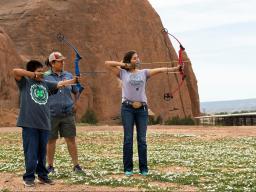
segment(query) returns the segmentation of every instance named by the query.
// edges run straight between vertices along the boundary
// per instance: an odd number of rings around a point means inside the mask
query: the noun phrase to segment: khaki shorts
[[[62,117],[51,117],[51,130],[49,135],[49,139],[58,139],[59,135],[61,136],[59,137],[75,137],[76,135],[75,117],[72,115],[68,116]]]

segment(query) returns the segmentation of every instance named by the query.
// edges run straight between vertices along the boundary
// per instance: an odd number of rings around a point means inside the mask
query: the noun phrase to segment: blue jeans
[[[23,180],[30,181],[36,180],[35,179],[35,173],[37,173],[39,177],[44,178],[48,178],[48,172],[45,166],[46,164],[46,148],[48,140],[49,131],[40,129],[23,127],[22,130],[23,147],[25,160],[25,167],[26,171],[24,175],[23,176]]]
[[[138,150],[139,162],[139,166],[140,172],[144,171],[148,171],[147,162],[147,151],[146,136],[148,117],[148,110],[147,106],[144,106],[140,108],[136,109],[135,109],[131,106],[126,104],[122,104],[121,110],[121,114],[124,131],[123,152],[123,159],[124,171],[132,171],[133,169],[133,141],[134,123],[136,126],[137,136]]]

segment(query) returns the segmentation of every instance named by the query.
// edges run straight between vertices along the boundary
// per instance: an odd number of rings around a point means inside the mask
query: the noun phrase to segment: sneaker
[[[40,184],[45,184],[54,185],[54,184],[53,180],[52,180],[48,178],[44,178],[38,177],[38,180]]]
[[[141,171],[140,174],[144,176],[147,176],[148,175],[148,171]]]
[[[23,181],[23,182],[26,188],[27,187],[31,187],[35,186],[35,184],[34,180],[27,180]]]
[[[48,173],[54,173],[55,171],[54,172],[54,167],[50,165],[47,167]]]
[[[85,173],[82,169],[78,163],[77,165],[73,167],[73,171],[76,173]]]
[[[133,175],[133,171],[125,171],[124,175],[125,173],[125,176],[132,176]]]

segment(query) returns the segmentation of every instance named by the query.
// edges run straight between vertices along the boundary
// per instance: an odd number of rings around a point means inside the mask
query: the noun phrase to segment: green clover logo
[[[48,93],[45,87],[41,85],[35,84],[33,84],[30,89],[30,93],[31,97],[33,100],[35,102],[41,105],[45,105],[47,103],[48,97]]]

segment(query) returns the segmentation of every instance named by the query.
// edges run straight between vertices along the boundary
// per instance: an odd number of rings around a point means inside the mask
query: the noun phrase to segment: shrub
[[[96,114],[93,110],[89,109],[88,109],[84,115],[82,116],[81,121],[83,123],[93,124],[97,124],[98,122]]]
[[[161,116],[160,115],[156,118],[152,116],[149,116],[148,123],[150,125],[162,124],[163,121]]]
[[[165,124],[168,125],[195,125],[195,121],[189,116],[190,117],[181,118],[177,116],[175,117],[174,117],[165,121]]]

